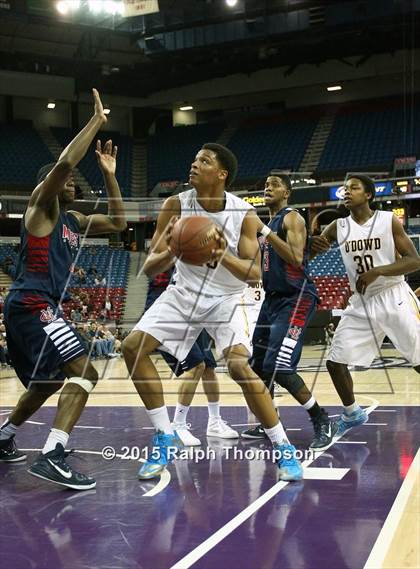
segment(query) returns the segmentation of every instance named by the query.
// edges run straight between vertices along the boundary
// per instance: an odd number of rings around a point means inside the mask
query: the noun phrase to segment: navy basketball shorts
[[[61,371],[64,365],[80,357],[86,353],[80,338],[76,331],[64,318],[58,308],[57,303],[46,295],[39,293],[24,291],[11,291],[7,297],[4,309],[6,332],[6,337],[9,354],[17,375],[26,388],[32,382],[49,380],[64,381],[66,375]]]
[[[317,300],[313,295],[298,295],[287,297],[276,293],[266,295],[256,325],[253,337],[253,352],[250,362],[251,366],[256,373],[262,377],[272,377],[274,373],[281,373],[288,374],[295,373],[302,353],[304,332],[316,310]]]
[[[211,350],[211,339],[206,330],[203,330],[192,347],[190,351],[184,360],[180,361],[169,353],[162,350],[158,350],[175,375],[177,377],[194,368],[201,363],[204,362],[207,368],[216,368],[217,364]]]

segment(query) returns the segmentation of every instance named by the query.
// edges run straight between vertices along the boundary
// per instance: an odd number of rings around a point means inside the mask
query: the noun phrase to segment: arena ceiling
[[[149,16],[124,19],[112,17],[62,17],[55,11],[51,0],[0,0],[0,7],[8,3],[9,9],[2,9],[0,23],[0,67],[4,69],[75,77],[78,92],[87,91],[92,84],[108,94],[143,96],[162,90],[239,72],[248,74],[261,69],[287,66],[285,74],[291,74],[302,63],[320,64],[329,59],[340,59],[344,64],[362,66],[373,54],[393,52],[414,47],[420,2],[399,0],[373,0],[310,2],[299,0],[239,0],[237,10],[230,10],[223,0],[159,0],[160,12]],[[348,18],[350,4],[354,17]],[[357,60],[347,61],[350,56],[357,56]]]

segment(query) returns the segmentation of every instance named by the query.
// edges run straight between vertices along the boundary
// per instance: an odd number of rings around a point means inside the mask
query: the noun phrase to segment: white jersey
[[[377,211],[365,224],[361,225],[354,221],[351,216],[337,220],[337,237],[342,257],[349,279],[351,291],[355,292],[357,279],[362,274],[375,267],[394,263],[396,259],[396,252],[392,229],[393,212]],[[380,292],[404,281],[404,276],[379,277],[367,287],[364,297],[369,298]]]
[[[229,252],[238,257],[238,246],[241,234],[242,225],[245,215],[254,208],[243,200],[231,193],[226,192],[226,201],[224,210],[217,212],[209,212],[203,209],[199,203],[197,197],[196,190],[192,189],[179,194],[181,209],[181,217],[196,216],[205,216],[209,218],[223,230]],[[176,271],[174,278],[176,285],[192,292],[209,296],[221,296],[242,293],[247,283],[238,279],[229,271],[219,263],[214,269],[207,265],[201,266],[194,266],[178,260],[175,265]]]
[[[265,297],[265,292],[261,281],[255,286],[248,285],[245,289],[242,296],[242,304],[246,315],[247,325],[247,331],[251,338],[252,338],[261,308],[263,302]]]

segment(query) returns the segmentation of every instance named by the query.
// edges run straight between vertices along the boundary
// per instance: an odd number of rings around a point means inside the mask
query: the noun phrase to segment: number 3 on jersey
[[[357,264],[357,268],[356,270],[357,274],[361,274],[368,271],[374,267],[373,263],[373,259],[371,255],[366,255],[362,256],[356,255],[358,256],[354,256],[354,260]]]

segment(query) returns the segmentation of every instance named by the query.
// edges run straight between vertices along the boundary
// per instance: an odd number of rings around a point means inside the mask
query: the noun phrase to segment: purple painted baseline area
[[[3,567],[43,569],[119,568],[166,569],[185,556],[276,483],[277,467],[263,460],[226,460],[223,441],[209,442],[204,435],[207,416],[206,408],[192,408],[189,417],[194,426],[194,434],[202,437],[204,449],[208,443],[214,450],[216,460],[178,461],[170,467],[172,480],[165,490],[153,497],[142,496],[157,483],[137,481],[138,462],[130,460],[105,461],[100,455],[80,454],[69,459],[78,469],[96,477],[97,489],[83,493],[67,491],[27,475],[25,463],[13,465],[0,464],[1,494],[0,551]],[[342,481],[311,480],[288,485],[256,513],[195,564],[196,568],[287,569],[362,568],[389,512],[418,446],[420,407],[395,407],[393,413],[372,413],[370,420],[388,426],[363,426],[353,430],[342,440],[364,441],[368,444],[336,444],[311,466],[350,468]],[[110,444],[120,452],[123,446],[145,446],[150,440],[151,431],[138,428],[149,425],[144,409],[128,407],[88,407],[80,420],[80,425],[101,426],[105,429],[74,429],[69,447],[97,451]],[[27,424],[18,432],[17,441],[21,448],[41,448],[55,409],[43,408],[32,419],[46,425]],[[303,428],[289,433],[291,440],[300,448],[305,449],[311,438],[311,428],[303,411],[295,406],[281,409],[283,422],[290,428]],[[247,411],[243,408],[224,408],[223,415],[232,423],[247,423]],[[256,442],[238,442],[239,448],[260,447]],[[36,453],[29,453],[29,463]]]

